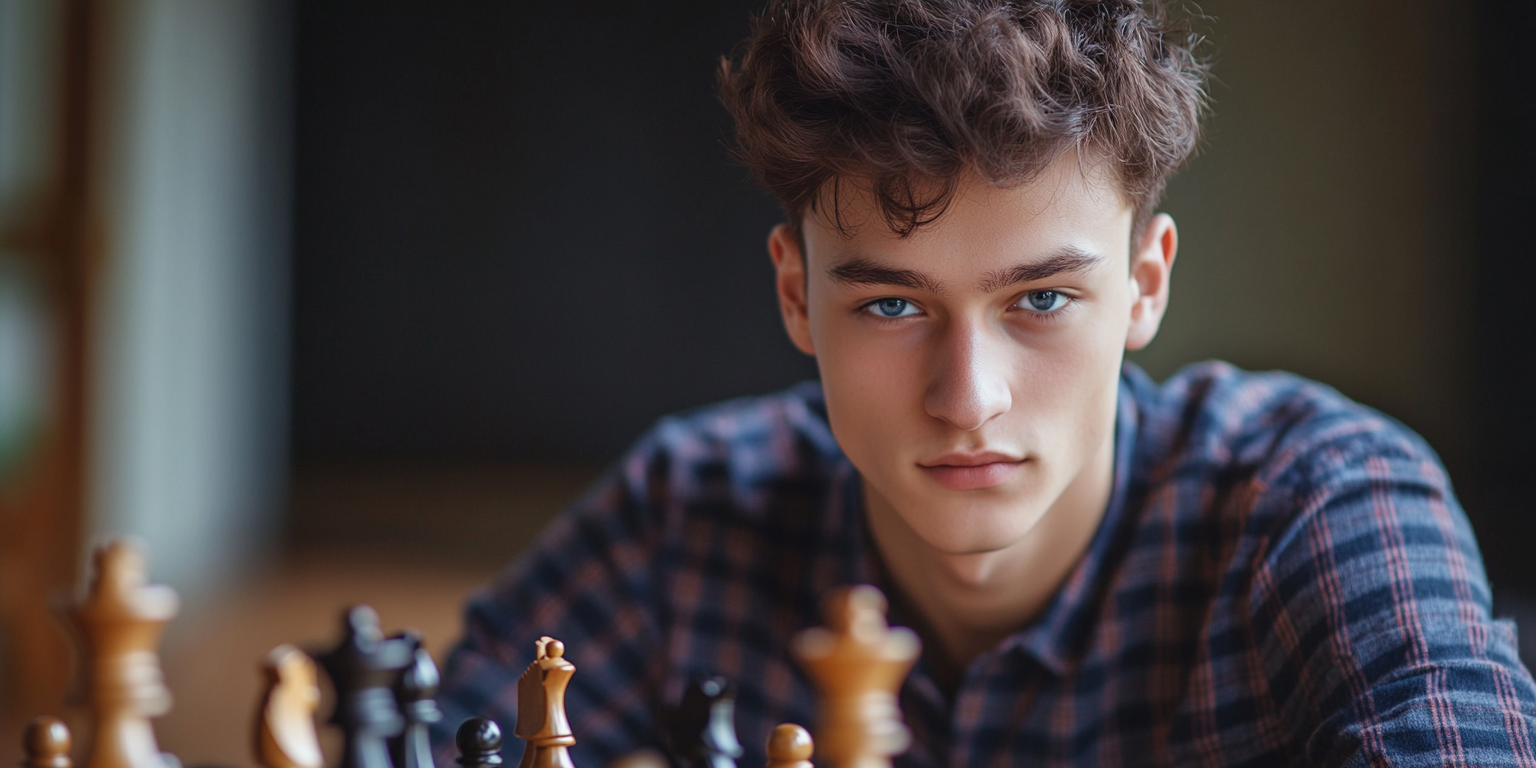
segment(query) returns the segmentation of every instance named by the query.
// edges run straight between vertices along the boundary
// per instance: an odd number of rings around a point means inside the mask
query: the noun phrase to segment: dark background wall
[[[1536,539],[1536,495],[1531,482],[1536,462],[1536,318],[1532,287],[1536,280],[1536,104],[1536,4],[1519,0],[1483,0],[1478,25],[1479,49],[1476,84],[1467,87],[1477,95],[1477,190],[1474,240],[1476,244],[1475,325],[1471,346],[1476,356],[1476,466],[1468,473],[1467,496],[1496,588],[1500,582],[1536,595],[1536,569],[1529,552]]]
[[[713,96],[715,63],[746,31],[751,2],[578,2],[554,3],[349,4],[297,2],[297,68],[294,450],[298,462],[343,460],[606,461],[662,413],[735,395],[768,391],[814,375],[814,364],[792,349],[780,329],[763,242],[777,209],[727,157],[728,119]]]
[[[713,94],[715,61],[745,35],[755,2],[577,0],[563,3],[295,3],[296,60],[293,453],[296,465],[604,463],[662,413],[731,396],[767,391],[815,374],[780,331],[762,242],[778,212],[728,159],[729,123]],[[1533,57],[1531,4],[1508,0],[1447,4],[1424,0],[1208,0],[1201,5],[1215,60],[1214,113],[1203,154],[1171,186],[1165,206],[1182,224],[1171,314],[1157,343],[1135,359],[1159,378],[1188,362],[1219,356],[1250,368],[1285,368],[1323,381],[1406,422],[1440,450],[1480,532],[1496,586],[1536,591],[1536,569],[1523,552],[1536,533],[1523,494],[1536,420],[1536,332],[1524,314],[1531,267]]]

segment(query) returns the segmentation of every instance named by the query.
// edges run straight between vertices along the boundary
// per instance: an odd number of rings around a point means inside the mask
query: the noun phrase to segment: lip
[[[925,475],[947,489],[957,491],[976,490],[994,487],[1003,483],[1025,464],[1024,459],[997,452],[984,452],[971,454],[951,453],[918,465]]]
[[[996,463],[1018,463],[1024,460],[1019,457],[996,451],[984,451],[986,452],[970,453],[953,452],[918,464],[926,468],[944,466],[959,467],[973,467]]]

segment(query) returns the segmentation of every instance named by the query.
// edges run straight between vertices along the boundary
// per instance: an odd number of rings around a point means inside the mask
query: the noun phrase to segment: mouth
[[[978,490],[994,487],[1003,483],[1025,464],[1026,460],[996,452],[987,452],[976,454],[948,454],[929,462],[917,464],[925,475],[947,489],[957,491]]]

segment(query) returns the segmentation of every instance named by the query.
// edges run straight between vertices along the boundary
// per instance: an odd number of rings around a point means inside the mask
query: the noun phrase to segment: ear
[[[768,248],[776,273],[776,286],[781,313],[786,330],[792,342],[799,350],[808,355],[815,355],[810,329],[808,309],[806,262],[796,233],[787,224],[779,224],[771,230],[768,240]]]
[[[1139,350],[1149,345],[1157,333],[1168,303],[1171,272],[1177,252],[1178,239],[1175,221],[1168,214],[1157,214],[1146,226],[1142,233],[1138,250],[1131,254],[1131,292],[1132,300],[1126,343],[1127,350]]]

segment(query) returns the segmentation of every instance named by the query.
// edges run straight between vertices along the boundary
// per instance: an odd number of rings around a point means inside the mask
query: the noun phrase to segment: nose
[[[1011,405],[1011,396],[1006,355],[988,352],[991,341],[983,324],[956,323],[941,339],[929,362],[933,367],[924,405],[928,414],[964,431],[971,431],[979,428],[995,417],[1007,412]]]

